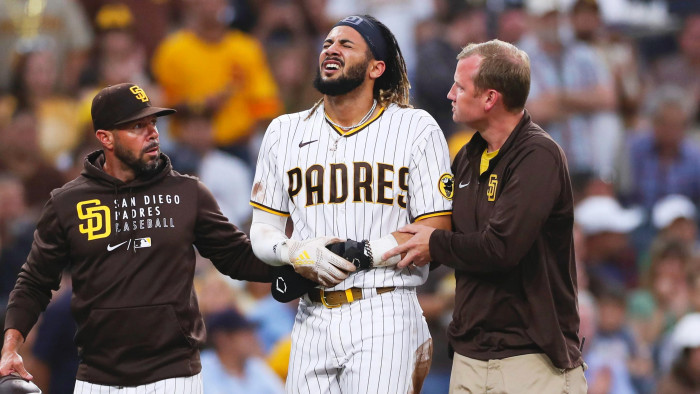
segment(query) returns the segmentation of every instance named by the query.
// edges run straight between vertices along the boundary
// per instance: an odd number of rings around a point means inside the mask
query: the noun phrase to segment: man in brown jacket
[[[448,331],[451,346],[455,351],[449,392],[556,392],[585,393],[587,389],[580,349],[576,275],[573,244],[574,203],[566,159],[561,149],[532,119],[524,107],[530,87],[530,66],[527,54],[510,44],[494,40],[480,44],[469,44],[460,54],[453,85],[447,97],[452,101],[453,120],[478,131],[471,141],[461,149],[454,161],[453,231],[433,229],[414,224],[404,227],[401,231],[415,234],[412,239],[388,252],[384,257],[400,253],[407,253],[398,266],[403,267],[411,263],[419,266],[434,261],[454,268],[457,283],[453,319]]]
[[[73,285],[71,308],[78,327],[75,339],[81,360],[78,371],[75,392],[107,392],[116,387],[129,388],[122,393],[149,392],[202,393],[199,348],[204,342],[204,326],[193,287],[195,264],[195,246],[201,255],[210,259],[219,271],[236,279],[271,282],[270,266],[255,258],[248,237],[225,218],[208,189],[196,179],[173,171],[169,158],[160,152],[157,118],[175,112],[170,109],[153,107],[145,92],[136,85],[125,83],[108,87],[99,92],[92,102],[93,125],[103,149],[87,155],[80,177],[53,191],[38,223],[31,251],[11,294],[7,309],[0,375],[16,373],[27,379],[31,379],[18,352],[27,335],[51,299],[51,291],[58,289],[62,271],[69,266]]]

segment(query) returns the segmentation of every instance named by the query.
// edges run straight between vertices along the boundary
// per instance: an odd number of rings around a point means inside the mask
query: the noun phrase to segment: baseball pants
[[[203,394],[203,390],[201,374],[197,374],[189,377],[179,377],[166,379],[143,385],[126,387],[124,386],[110,386],[94,384],[78,380],[75,385],[74,394]]]
[[[292,334],[292,346],[286,388],[287,393],[344,393],[351,394],[374,393],[419,393],[432,361],[432,340],[415,292],[415,288],[398,288],[393,291],[377,295],[375,289],[363,289],[363,299],[335,308],[328,308],[319,303],[312,303],[306,295],[300,302]]]

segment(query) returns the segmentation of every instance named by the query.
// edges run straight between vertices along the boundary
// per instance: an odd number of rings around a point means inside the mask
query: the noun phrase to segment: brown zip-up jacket
[[[26,336],[51,299],[51,290],[58,289],[62,271],[69,266],[73,285],[71,308],[78,327],[75,339],[81,360],[77,376],[80,380],[102,385],[135,386],[173,377],[190,376],[200,372],[199,348],[204,343],[205,331],[193,285],[195,266],[195,245],[201,255],[210,259],[218,270],[236,279],[264,282],[271,282],[270,267],[255,257],[247,237],[222,215],[214,198],[205,186],[194,177],[181,175],[173,170],[167,156],[161,155],[163,164],[155,175],[125,183],[103,172],[104,157],[101,151],[95,151],[86,158],[82,175],[53,192],[38,222],[31,251],[10,296],[4,329],[16,329]]]
[[[532,120],[526,110],[523,117],[483,174],[479,175],[480,158],[487,145],[478,132],[455,158],[452,169],[454,174],[453,223],[454,232],[439,230],[433,232],[429,244],[432,260],[454,268],[456,277],[456,295],[453,319],[448,330],[451,346],[461,355],[480,360],[498,359],[532,353],[545,353],[557,368],[568,369],[581,365],[576,273],[573,243],[574,204],[568,167],[562,149]]]

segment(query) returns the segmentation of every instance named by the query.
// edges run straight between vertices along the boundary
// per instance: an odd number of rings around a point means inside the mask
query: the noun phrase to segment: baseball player
[[[379,257],[403,239],[402,234],[392,233],[403,225],[415,221],[438,228],[450,228],[452,184],[447,146],[439,126],[427,112],[410,108],[405,64],[394,35],[379,21],[367,15],[347,17],[336,24],[324,41],[314,85],[324,96],[311,110],[278,117],[269,125],[261,147],[250,203],[255,207],[251,232],[252,249],[260,259],[272,265],[290,264],[295,271],[319,284],[302,297],[292,335],[292,347],[286,388],[289,393],[396,393],[419,392],[431,362],[432,341],[414,290],[427,279],[428,267],[395,268],[398,257],[383,262]],[[294,228],[290,239],[285,236],[285,225],[290,217]],[[343,259],[328,250],[327,245],[334,249],[339,245]],[[355,258],[342,251],[357,251],[361,251]]]

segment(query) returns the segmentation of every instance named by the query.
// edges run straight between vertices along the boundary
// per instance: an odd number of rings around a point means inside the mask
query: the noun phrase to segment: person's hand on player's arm
[[[18,374],[23,378],[27,380],[32,380],[33,376],[26,371],[22,358],[18,353],[21,346],[25,339],[17,329],[9,329],[5,332],[1,358],[0,361],[0,376],[5,376],[14,373]]]
[[[287,238],[285,234],[286,218],[269,213],[256,208],[254,211],[250,234],[253,251],[259,259],[273,266],[291,265],[297,273],[306,278],[327,287],[332,287],[344,280],[348,275],[356,270],[355,265],[326,249],[327,244],[342,241],[336,238],[324,236],[305,240],[296,240]]]
[[[431,262],[428,246],[430,235],[434,229],[451,229],[451,219],[449,215],[426,218],[420,221],[420,225],[414,224],[406,226],[391,234],[376,240],[359,242],[350,240],[336,244],[329,244],[327,248],[351,262],[359,269],[364,269],[380,267],[395,267],[403,269],[412,263],[416,266],[424,266]],[[416,248],[424,242],[423,251]],[[422,237],[427,237],[423,242]],[[421,232],[419,237],[418,230]]]
[[[395,258],[399,255],[403,256],[396,266],[401,269],[410,265],[421,266],[428,265],[431,261],[429,246],[430,237],[432,233],[436,228],[417,224],[411,224],[399,229],[400,233],[413,235],[407,240],[400,245],[390,250],[383,255],[383,258]]]

